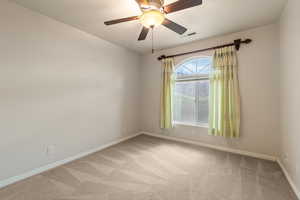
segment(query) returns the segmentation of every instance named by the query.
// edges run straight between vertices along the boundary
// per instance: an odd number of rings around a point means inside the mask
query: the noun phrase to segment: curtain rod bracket
[[[241,45],[241,41],[243,40],[239,39],[236,39],[238,40],[234,40],[234,45],[237,51],[239,51]]]

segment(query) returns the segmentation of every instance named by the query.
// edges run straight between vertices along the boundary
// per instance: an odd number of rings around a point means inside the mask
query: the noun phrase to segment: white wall
[[[282,135],[281,140],[281,159],[298,189],[300,192],[300,148],[299,144],[300,140],[300,130],[299,132],[300,119],[299,115],[300,109],[300,93],[299,86],[300,64],[300,25],[299,21],[300,17],[300,11],[299,13],[300,4],[300,0],[289,0],[281,18],[280,25],[280,38],[281,60],[281,67],[280,69],[281,79],[281,131]]]
[[[97,147],[125,136],[139,131],[139,116],[137,106],[139,102],[139,74],[140,56],[127,50],[36,13],[30,11],[6,0],[0,0],[0,7],[0,112],[0,180],[16,175],[90,149]],[[55,145],[55,153],[51,156],[46,157],[46,149],[48,145]]]
[[[300,63],[298,53],[300,49],[299,37],[300,33],[298,8],[300,3],[298,0],[290,0],[282,17],[280,25],[281,56],[279,56],[279,44],[278,26],[274,24],[224,36],[212,38],[143,56],[141,63],[139,55],[61,23],[26,9],[6,0],[0,0],[0,7],[0,136],[0,180],[10,177],[99,146],[142,130],[148,132],[195,140],[209,144],[277,156],[281,140],[281,158],[295,183],[300,189],[300,151],[297,144],[300,139],[297,127],[300,97],[296,83],[298,76]],[[156,58],[162,54],[170,54],[198,49],[232,41],[237,38],[252,38],[254,43],[242,47],[238,53],[240,66],[239,73],[242,101],[242,117],[241,138],[231,140],[209,136],[206,128],[182,126],[176,126],[172,131],[164,131],[159,128],[159,118],[161,66]],[[45,155],[48,145],[55,145],[55,153],[50,156]],[[189,57],[188,56],[176,58],[176,64]],[[193,56],[212,55],[211,51]],[[279,77],[279,57],[281,57],[281,68]],[[282,135],[280,136],[280,118]],[[280,117],[278,104],[281,108]]]
[[[148,132],[195,140],[209,144],[275,156],[278,156],[279,136],[279,76],[278,72],[279,70],[278,25],[267,26],[229,35],[204,40],[190,44],[181,46],[171,49],[163,50],[152,55],[150,54],[144,56],[142,60],[142,85],[141,89],[142,101],[142,130]],[[238,38],[250,38],[254,41],[247,46],[243,46],[238,53],[239,63],[239,75],[242,104],[241,139],[224,139],[220,137],[209,136],[207,128],[192,127],[184,126],[178,126],[170,131],[164,131],[159,128],[160,108],[161,65],[156,58],[163,53],[167,55],[204,48],[233,41]],[[177,64],[188,57],[181,57],[176,59]],[[212,52],[208,52],[205,54],[212,54]],[[202,55],[204,54],[198,54],[192,56]]]

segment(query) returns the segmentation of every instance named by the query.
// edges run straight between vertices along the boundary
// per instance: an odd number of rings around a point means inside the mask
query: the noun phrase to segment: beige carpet
[[[173,142],[147,136],[139,136],[132,139],[86,157],[7,187],[0,191],[0,200],[297,200],[282,172],[276,163],[228,153],[213,150],[196,146]]]

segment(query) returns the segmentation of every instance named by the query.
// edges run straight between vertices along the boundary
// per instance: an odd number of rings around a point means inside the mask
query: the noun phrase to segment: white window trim
[[[207,123],[195,123],[181,122],[177,122],[175,121],[173,122],[175,126],[179,125],[180,126],[188,126],[193,127],[208,128],[209,126],[209,124]]]
[[[175,82],[187,82],[198,81],[205,80],[209,80],[209,76],[196,76],[198,77],[183,78],[175,79]]]

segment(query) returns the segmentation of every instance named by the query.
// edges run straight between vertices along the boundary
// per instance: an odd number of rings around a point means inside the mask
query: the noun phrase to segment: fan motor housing
[[[148,0],[149,4],[150,5],[151,5],[159,9],[164,5],[164,0]]]
[[[164,0],[144,0],[145,4],[144,5],[143,1],[137,0],[137,1],[142,9],[144,10],[155,9],[160,9],[162,8],[164,4]]]

